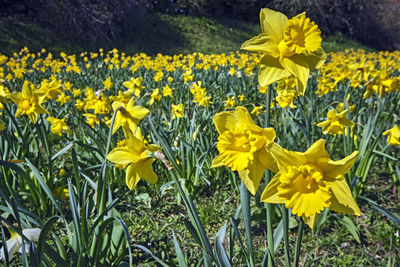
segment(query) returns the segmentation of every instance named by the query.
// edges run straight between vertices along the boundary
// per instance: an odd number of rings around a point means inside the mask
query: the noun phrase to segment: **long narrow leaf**
[[[183,254],[178,242],[175,235],[174,231],[172,231],[172,235],[175,249],[175,251],[177,255],[178,263],[180,267],[185,267],[187,266],[184,255]]]
[[[32,171],[37,180],[42,188],[45,192],[47,196],[51,201],[56,209],[62,214],[62,212],[55,198],[54,197],[52,192],[45,182],[43,178],[39,172],[33,164],[26,158],[25,160],[27,164]]]

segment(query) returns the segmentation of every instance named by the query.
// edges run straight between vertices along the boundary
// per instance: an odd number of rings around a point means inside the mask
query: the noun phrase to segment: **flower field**
[[[240,52],[228,54],[149,55],[143,54],[128,55],[116,49],[109,51],[84,52],[78,55],[52,54],[45,50],[33,52],[26,48],[10,56],[0,55],[0,181],[1,259],[6,265],[43,266],[175,266],[309,266],[314,263],[341,266],[373,265],[394,266],[399,263],[400,128],[400,52],[370,52],[349,50],[325,54],[321,47],[321,36],[317,26],[302,14],[288,20],[274,11],[263,9],[261,14],[262,34],[244,43]],[[381,237],[379,251],[370,247],[375,236]],[[301,44],[295,33],[301,25],[305,35]],[[281,22],[280,30],[272,31],[270,26]],[[357,251],[342,252],[357,246]],[[380,223],[371,221],[371,213]]]

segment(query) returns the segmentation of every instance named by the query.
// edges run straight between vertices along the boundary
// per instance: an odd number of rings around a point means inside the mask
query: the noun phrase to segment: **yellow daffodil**
[[[61,168],[59,171],[59,175],[60,177],[64,177],[66,174],[66,173],[65,169]]]
[[[77,99],[75,105],[75,106],[77,110],[81,111],[83,110],[85,106],[85,102],[79,99]]]
[[[262,106],[254,106],[253,111],[252,109],[251,114],[253,114],[260,115],[262,110],[263,110],[264,107]]]
[[[225,109],[229,109],[235,107],[236,105],[236,101],[234,96],[230,97],[228,96],[226,101],[225,104]]]
[[[317,217],[326,207],[334,211],[357,215],[361,215],[361,211],[354,199],[344,176],[352,167],[358,156],[357,150],[347,157],[337,161],[331,160],[325,148],[325,140],[321,139],[312,145],[305,153],[289,151],[284,149],[274,142],[270,147],[269,150],[276,163],[269,161],[269,168],[276,173],[262,194],[261,201],[271,203],[284,203],[287,209],[291,209],[292,213],[302,217],[305,223],[314,228]]]
[[[113,83],[110,76],[109,75],[105,81],[103,81],[104,88],[107,89],[107,90],[112,88],[113,87]]]
[[[31,121],[31,122],[35,123],[37,122],[37,118],[39,114],[47,114],[48,112],[42,105],[43,98],[40,98],[41,94],[35,91],[35,87],[31,82],[25,81],[23,85],[22,92],[19,92],[11,94],[11,98],[17,105],[17,110],[14,117],[18,117],[22,115],[27,115]]]
[[[182,103],[177,105],[172,104],[171,106],[172,108],[171,112],[173,116],[172,119],[179,118],[183,118],[184,116],[183,108],[183,104]]]
[[[167,83],[167,85],[163,87],[162,93],[164,97],[168,96],[172,98],[173,96],[173,90]]]
[[[148,103],[150,106],[154,104],[155,101],[159,102],[161,100],[161,96],[159,92],[159,88],[157,88],[153,90],[150,96],[150,99]]]
[[[199,80],[197,83],[193,83],[192,86],[190,90],[191,92],[194,96],[193,102],[196,103],[198,103],[200,106],[207,107],[211,104],[212,104],[211,99],[211,97],[207,96],[206,88],[205,87],[201,87],[201,83]]]
[[[184,74],[183,72],[183,76],[184,82],[185,84],[190,81],[193,81],[194,77],[194,75],[192,75],[192,71],[191,70],[187,70]]]
[[[136,97],[140,97],[140,92],[146,88],[142,85],[142,82],[143,78],[141,77],[135,78],[133,77],[128,81],[123,82],[123,84],[130,92],[135,94]]]
[[[391,145],[393,145],[400,146],[400,130],[397,125],[394,125],[392,128],[384,132],[383,135],[387,135],[387,143]]]
[[[51,129],[52,133],[60,136],[62,135],[62,131],[69,132],[69,129],[65,121],[66,120],[65,118],[61,119],[59,119],[52,117],[47,117],[49,118],[45,119],[51,123]]]
[[[62,105],[63,105],[69,102],[71,98],[69,95],[65,95],[64,93],[61,93],[57,99],[56,101],[60,103]]]
[[[345,127],[351,127],[355,125],[355,124],[346,117],[348,110],[345,110],[339,113],[334,109],[333,109],[328,112],[327,116],[327,120],[319,123],[318,122],[317,126],[322,128],[323,134],[329,134],[333,135],[342,134],[344,130]]]
[[[97,115],[89,113],[86,113],[82,115],[86,117],[86,123],[92,127],[93,129],[95,124],[99,124],[100,122],[99,117],[98,119]]]
[[[162,71],[158,71],[154,76],[154,80],[157,82],[159,82],[163,77],[163,72]]]
[[[80,96],[81,94],[81,90],[79,89],[73,89],[73,96],[76,98]]]
[[[63,200],[67,200],[69,197],[69,192],[67,188],[56,187],[53,191],[54,192],[52,192],[55,197],[60,199]]]
[[[113,109],[118,111],[115,117],[113,129],[113,135],[121,126],[125,126],[132,131],[135,132],[141,120],[145,118],[148,115],[149,111],[148,109],[141,106],[135,106],[135,99],[132,97],[126,105],[120,102],[115,101],[112,105]]]
[[[297,94],[295,90],[288,88],[284,88],[286,89],[277,90],[277,95],[275,99],[281,108],[285,108],[289,107],[292,108],[296,108],[295,104],[294,106],[294,101],[296,98]]]
[[[242,45],[242,49],[255,52],[259,52],[263,54],[260,63],[258,78],[260,86],[266,86],[280,80],[281,79],[292,75],[296,77],[297,90],[299,94],[303,94],[305,90],[310,71],[320,67],[324,62],[326,57],[321,45],[321,33],[317,25],[313,22],[303,13],[289,19],[284,14],[265,8],[260,11],[261,34],[247,41]]]
[[[46,79],[41,82],[40,89],[39,88],[38,92],[44,95],[45,99],[56,99],[59,95],[61,92],[62,87],[62,83],[55,79],[50,81]]]
[[[157,175],[152,168],[152,163],[156,160],[152,157],[152,153],[161,150],[159,146],[151,144],[150,145],[146,144],[139,128],[137,128],[134,134],[130,130],[125,131],[126,135],[126,145],[124,146],[118,147],[113,150],[107,155],[107,159],[112,162],[121,165],[128,165],[126,172],[126,184],[131,191],[136,185],[140,179],[144,179],[151,183],[156,183],[158,179]]]
[[[7,87],[0,82],[0,102],[6,103],[7,99],[10,95],[10,93]]]
[[[344,103],[339,103],[336,108],[337,111],[339,112],[343,111],[347,104],[346,102]],[[355,105],[350,105],[349,108],[350,112],[353,112],[355,109]]]
[[[272,128],[261,128],[254,123],[249,113],[245,107],[238,107],[233,111],[229,111],[217,113],[213,120],[219,134],[217,146],[219,154],[212,162],[212,167],[227,166],[233,171],[238,171],[240,177],[247,188],[254,196],[262,178],[265,170],[267,166],[266,161],[271,159],[265,147],[275,140],[275,130]]]
[[[65,83],[64,81],[64,85],[63,83],[65,90],[70,90],[72,88],[73,84],[71,82],[67,81]]]

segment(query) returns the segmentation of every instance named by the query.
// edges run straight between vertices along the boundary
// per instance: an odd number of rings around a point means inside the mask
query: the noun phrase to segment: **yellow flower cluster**
[[[321,96],[333,91],[337,90],[340,84],[345,85],[349,84],[355,90],[365,88],[364,98],[370,98],[374,93],[380,97],[384,97],[389,93],[393,93],[399,90],[400,86],[400,79],[396,74],[400,69],[399,61],[400,59],[400,51],[390,52],[367,53],[361,50],[355,51],[345,50],[347,51],[328,54],[329,61],[320,68],[320,75],[318,79],[318,89],[316,93]]]
[[[270,169],[275,175],[263,192],[261,197],[262,201],[272,203],[284,203],[287,209],[291,209],[292,213],[302,217],[305,222],[313,229],[318,215],[327,207],[335,211],[359,215],[361,214],[344,176],[352,167],[358,156],[358,151],[353,152],[350,156],[338,161],[332,161],[325,148],[325,140],[320,140],[313,144],[305,153],[289,151],[283,148],[274,142],[276,131],[272,128],[261,128],[254,123],[246,108],[238,107],[233,111],[226,111],[215,115],[214,122],[219,134],[217,146],[219,154],[213,161],[212,167],[226,166],[237,172],[249,191],[254,195],[258,188],[266,168]]]

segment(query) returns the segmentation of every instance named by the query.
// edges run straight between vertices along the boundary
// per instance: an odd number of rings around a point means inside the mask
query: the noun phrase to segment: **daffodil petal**
[[[355,123],[350,120],[346,117],[342,117],[344,118],[339,119],[340,124],[341,124],[346,127],[351,127],[355,125]]]
[[[240,125],[244,125],[253,132],[260,132],[261,134],[262,128],[256,125],[252,119],[250,114],[246,108],[241,106],[237,107],[236,106],[235,112],[237,120],[237,124]],[[267,128],[269,129],[263,129],[267,131],[266,133],[267,135],[271,135],[270,131],[271,131],[272,128]]]
[[[246,125],[247,128],[253,131],[257,131],[261,132],[262,128],[256,125],[252,119],[250,114],[245,107],[240,106],[236,107],[235,111],[227,111],[219,113],[215,115],[213,120],[219,134],[229,130],[239,125],[241,126]]]
[[[318,165],[324,170],[325,174],[325,176],[329,178],[335,179],[342,178],[340,177],[348,172],[349,172],[357,159],[358,155],[358,151],[354,151],[352,154],[340,160],[336,161],[334,161],[328,158],[322,158],[318,160]]]
[[[118,101],[114,101],[112,104],[113,111],[114,110],[116,110],[120,107],[124,107],[126,106],[122,103]]]
[[[12,258],[14,253],[19,250],[22,244],[22,240],[20,236],[16,237],[18,238],[14,238],[12,239],[7,241],[8,258],[10,259]],[[4,245],[1,249],[2,255],[1,255],[2,257],[0,258],[5,258],[4,251]]]
[[[303,215],[302,218],[305,223],[312,229],[314,229],[318,214],[312,214],[308,217],[307,217]]]
[[[114,134],[114,133],[127,121],[123,119],[121,114],[119,113],[121,112],[117,112],[117,113],[114,120],[113,129],[112,133]]]
[[[277,163],[279,170],[281,171],[285,169],[289,166],[298,166],[303,165],[307,163],[306,156],[305,158],[304,153],[292,151],[289,151],[283,148],[278,144],[277,143],[273,143],[270,147],[269,149],[272,155]]]
[[[273,203],[283,203],[286,201],[281,199],[280,198],[278,195],[278,187],[280,183],[279,179],[280,175],[279,173],[275,175],[264,190],[262,194],[260,199],[262,202]]]
[[[272,39],[272,37],[262,33],[255,37],[254,37],[242,44],[241,49],[247,50],[248,51],[257,52],[261,53],[268,54],[274,57],[279,57],[279,52],[278,45],[275,40]]]
[[[124,132],[126,136],[127,143],[127,147],[129,147],[132,151],[134,153],[138,154],[142,153],[145,149],[143,139],[143,135],[142,137],[141,131],[139,127],[134,127],[134,132],[128,131],[130,130],[125,130]],[[130,126],[128,122],[129,127],[131,127],[131,124]],[[129,128],[129,129],[133,130],[130,128]]]
[[[323,65],[326,60],[326,55],[323,49],[321,48],[320,48],[315,51],[307,55],[303,55],[303,60],[308,64],[310,71],[315,70],[313,69],[318,69]]]
[[[137,163],[135,166],[137,168],[137,172],[140,178],[144,179],[149,182],[154,184],[157,182],[158,178],[157,174],[153,171],[152,167],[152,163],[156,160],[153,158],[148,158],[144,160]]]
[[[133,164],[132,164],[128,166],[126,170],[126,183],[129,189],[132,190],[140,180],[140,176],[138,175],[137,168],[138,167]]]
[[[280,63],[278,59],[267,54],[262,57],[260,64],[258,76],[258,81],[260,85],[264,87],[268,85],[278,81],[291,75],[289,71],[284,68]]]
[[[131,97],[126,106],[126,107],[128,110],[133,108],[135,105],[136,100],[133,96],[132,99]]]
[[[276,137],[276,133],[274,128],[270,127],[271,128],[264,128],[263,131],[264,138],[266,139],[266,144],[272,143],[275,139]]]
[[[130,108],[127,108],[127,110],[133,118],[134,118],[140,121],[141,120],[144,118],[149,114],[149,110],[148,109],[141,106],[134,106]]]
[[[260,13],[260,21],[262,32],[263,33],[272,36],[276,43],[279,43],[283,38],[284,30],[286,26],[288,19],[285,15],[281,13],[267,8],[263,8]]]
[[[214,116],[213,121],[219,134],[223,133],[223,132],[227,131],[232,127],[237,124],[237,120],[235,115],[234,113],[229,111],[225,111],[217,114]]]
[[[305,153],[305,157],[307,158],[307,162],[311,163],[315,163],[322,158],[325,158],[330,159],[330,157],[327,151],[326,150],[325,145],[326,141],[323,139],[319,139],[318,141],[313,144],[312,145]]]
[[[146,146],[146,150],[151,151],[149,152],[154,152],[162,150],[160,149],[162,148],[158,145],[154,144],[150,144]]]
[[[139,156],[138,158],[137,154],[133,153],[131,149],[127,147],[118,147],[114,149],[107,155],[107,160],[114,163],[123,165],[138,161],[139,160]]]
[[[264,174],[266,167],[262,165],[262,163],[258,160],[257,159],[259,156],[259,152],[255,152],[254,155],[255,159],[250,163],[249,163],[247,168],[243,171],[239,171],[239,175],[243,182],[244,183],[251,194],[255,195],[261,180]]]
[[[259,154],[259,158],[262,164],[268,168],[270,170],[275,173],[278,173],[279,169],[276,162],[274,157],[272,155],[268,149],[264,148],[260,150]]]
[[[211,167],[214,168],[224,166],[224,165],[220,157],[221,156],[217,156],[212,160],[212,164]]]
[[[292,57],[288,58],[284,57],[281,61],[282,66],[286,69],[292,74],[296,77],[297,90],[300,95],[304,94],[310,72],[309,67],[306,61],[304,60],[303,59],[301,55],[293,55]]]
[[[342,175],[342,178],[331,182],[331,190],[333,193],[333,197],[332,195],[330,209],[331,209],[338,212],[343,212],[353,214],[358,216],[362,214],[357,204],[354,199],[349,187],[346,181]]]

